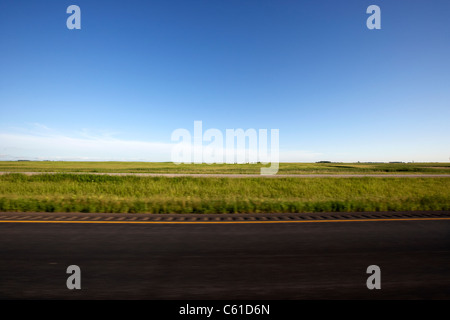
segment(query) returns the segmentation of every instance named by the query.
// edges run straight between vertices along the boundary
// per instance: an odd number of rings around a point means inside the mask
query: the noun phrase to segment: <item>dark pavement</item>
[[[347,222],[262,224],[167,224],[92,224],[0,223],[0,299],[348,299],[450,299],[450,220],[430,221]],[[81,269],[81,290],[67,290],[66,285],[66,267],[77,264]],[[381,269],[381,290],[369,290],[366,286],[366,270],[369,265],[378,265]]]

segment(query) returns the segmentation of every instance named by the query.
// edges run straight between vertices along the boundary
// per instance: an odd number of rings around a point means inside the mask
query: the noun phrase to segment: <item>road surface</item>
[[[422,174],[418,173],[416,174],[412,173],[402,174],[278,174],[272,175],[250,174],[207,174],[185,173],[109,173],[87,172],[0,172],[1,175],[16,173],[32,176],[32,175],[55,174],[84,174],[99,175],[122,176],[131,176],[154,177],[168,177],[172,178],[181,177],[214,178],[360,178],[367,177],[390,178],[450,178],[450,174]]]
[[[348,299],[450,299],[450,220],[431,220],[375,221],[364,222],[286,223],[209,224],[205,223],[182,224],[24,223],[0,223],[0,299]],[[81,290],[68,290],[66,286],[66,267],[77,264],[81,269]],[[368,265],[378,265],[381,269],[381,290],[369,290],[366,286]]]

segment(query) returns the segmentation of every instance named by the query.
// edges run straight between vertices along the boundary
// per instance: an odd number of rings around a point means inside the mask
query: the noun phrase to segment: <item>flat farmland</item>
[[[66,173],[70,172],[87,173],[150,173],[195,174],[260,174],[260,169],[265,166],[259,164],[183,164],[177,165],[171,162],[75,162],[63,161],[0,161],[0,172],[62,172]],[[415,174],[419,173],[434,174],[450,174],[450,163],[280,163],[278,174],[394,174]]]

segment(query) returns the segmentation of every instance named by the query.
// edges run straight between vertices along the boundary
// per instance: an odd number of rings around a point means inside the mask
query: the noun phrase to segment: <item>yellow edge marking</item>
[[[344,220],[346,219],[338,220],[304,220],[294,221],[290,220],[282,221],[209,221],[211,222],[205,221],[134,221],[61,221],[51,220],[47,221],[37,220],[0,220],[0,223],[81,223],[88,224],[86,223],[105,224],[234,224],[277,223],[315,223],[338,222],[369,222],[392,221],[425,221],[446,220],[450,220],[450,218],[399,218],[397,219],[352,219]]]

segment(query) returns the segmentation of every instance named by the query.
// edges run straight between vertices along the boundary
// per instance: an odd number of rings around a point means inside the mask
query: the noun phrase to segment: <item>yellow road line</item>
[[[346,219],[338,220],[302,220],[264,221],[64,221],[50,220],[46,221],[40,220],[0,220],[0,223],[71,223],[94,224],[252,224],[275,223],[315,223],[338,222],[370,222],[393,221],[427,221],[450,220],[450,218],[400,218],[396,219],[352,219],[344,220]]]

